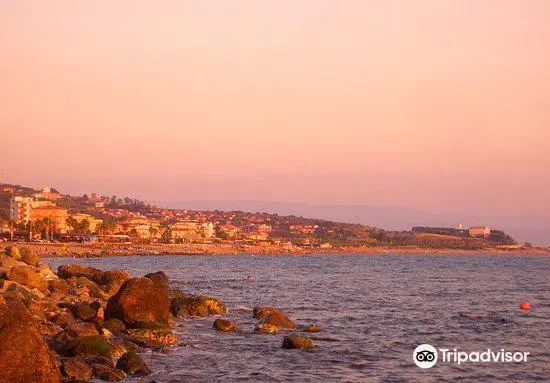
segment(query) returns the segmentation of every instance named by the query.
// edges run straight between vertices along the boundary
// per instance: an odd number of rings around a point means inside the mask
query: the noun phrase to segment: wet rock
[[[263,323],[268,324],[274,325],[281,328],[287,328],[291,329],[296,328],[296,324],[283,312],[281,311],[276,311],[271,313],[264,317],[264,319]]]
[[[185,296],[183,297],[177,297],[172,300],[171,307],[172,314],[177,317],[205,317],[213,315],[218,315],[228,311],[226,306],[218,299],[205,296]]]
[[[163,272],[162,271],[158,271],[158,272],[148,274],[144,276],[144,277],[152,280],[157,287],[159,287],[164,288],[168,290],[169,288],[169,283],[168,285],[169,280],[168,276]]]
[[[17,301],[6,301],[0,296],[0,383],[26,382],[33,383],[57,383],[61,380],[56,360],[39,332],[31,315],[22,303]]]
[[[277,308],[265,306],[260,306],[258,307],[254,307],[253,310],[253,318],[257,319],[259,320],[264,318],[265,316],[278,310]]]
[[[132,277],[124,270],[110,270],[112,271],[107,271],[103,274],[102,281],[101,289],[108,295],[108,297],[112,296],[117,293],[122,285]]]
[[[314,343],[313,343],[309,337],[292,334],[293,335],[288,335],[283,338],[282,348],[287,349],[296,349],[307,350],[315,347]]]
[[[121,370],[107,366],[103,364],[94,364],[91,366],[93,371],[93,375],[98,378],[105,381],[114,382],[123,380],[127,375]]]
[[[75,356],[74,358],[66,358],[62,360],[61,370],[64,376],[78,380],[87,381],[92,379],[92,368],[86,364],[84,360]]]
[[[68,341],[64,346],[62,352],[64,355],[69,356],[96,357],[96,356],[111,357],[112,355],[116,355],[116,351],[105,337],[100,335],[95,335],[86,337],[76,338]]]
[[[73,277],[85,277],[99,285],[102,281],[103,271],[100,270],[93,267],[81,265],[73,264],[69,264],[65,265],[58,266],[58,277],[66,279]]]
[[[36,272],[36,268],[26,265],[24,266],[16,266],[12,267],[8,275],[9,280],[15,281],[22,285],[32,288],[37,288],[43,291],[47,291],[48,287],[48,282],[43,276]]]
[[[117,361],[116,368],[122,370],[130,375],[139,376],[144,376],[153,373],[147,364],[135,351],[130,351],[125,354]]]
[[[279,328],[277,326],[269,324],[263,323],[256,325],[254,331],[260,333],[277,333],[279,332]]]
[[[132,278],[123,284],[118,292],[114,296],[109,299],[105,313],[105,319],[114,318],[121,320],[128,328],[155,328],[168,326],[169,322],[170,306],[170,299],[166,290],[155,285],[151,279],[145,278]]]
[[[132,341],[144,342],[144,339],[150,339],[162,344],[169,345],[174,345],[177,341],[177,336],[168,329],[159,329],[155,330],[143,329],[129,329],[128,332],[131,337],[132,337]]]
[[[213,326],[216,330],[223,332],[228,332],[239,331],[239,329],[233,322],[219,318],[214,321]]]
[[[126,328],[123,322],[115,318],[111,318],[107,320],[103,323],[103,327],[107,329],[113,333],[114,334],[121,332],[125,332]]]
[[[313,324],[309,325],[308,325],[304,331],[304,332],[315,333],[320,332],[321,330],[319,327]]]
[[[85,337],[97,335],[99,334],[96,327],[93,323],[84,322],[86,323],[76,323],[72,325],[68,326],[66,330],[69,335],[73,337]]]

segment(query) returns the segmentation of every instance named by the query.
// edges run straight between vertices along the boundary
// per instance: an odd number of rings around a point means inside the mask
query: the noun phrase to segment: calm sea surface
[[[155,374],[128,382],[234,382],[238,381],[281,382],[355,381],[360,382],[435,382],[444,381],[467,382],[550,382],[550,256],[502,256],[342,255],[336,256],[314,255],[310,256],[188,256],[124,257],[81,259],[48,259],[53,268],[64,263],[81,263],[104,269],[122,268],[134,276],[161,270],[170,277],[172,286],[190,293],[218,297],[228,305],[230,312],[222,316],[237,322],[242,333],[220,333],[211,328],[214,318],[176,320],[179,344],[170,354],[148,353],[144,355]],[[317,348],[306,352],[281,349],[283,334],[255,334],[251,310],[256,305],[278,306],[299,324],[318,324],[324,332],[310,335],[332,339],[315,341]],[[467,363],[459,365],[439,361],[432,369],[420,369],[413,363],[412,354],[416,346],[428,342],[436,347],[472,351],[498,350],[531,352],[527,363]],[[530,301],[534,309],[527,313],[519,311],[519,302]],[[479,320],[466,317],[460,313],[480,315]],[[248,274],[253,278],[252,282],[245,281]]]

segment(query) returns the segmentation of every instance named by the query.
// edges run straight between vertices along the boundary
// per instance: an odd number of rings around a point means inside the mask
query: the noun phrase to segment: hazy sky
[[[80,194],[95,191],[159,201],[202,199],[246,199],[323,204],[407,205],[436,212],[463,211],[490,213],[550,213],[550,21],[550,1],[337,0],[131,1],[48,1],[0,0],[0,182],[55,186],[63,191]]]

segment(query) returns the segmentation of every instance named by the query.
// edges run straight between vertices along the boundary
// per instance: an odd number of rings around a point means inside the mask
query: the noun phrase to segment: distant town
[[[465,229],[460,226],[456,228],[414,227],[409,231],[389,231],[370,226],[256,212],[195,211],[157,207],[129,197],[108,196],[93,192],[79,196],[71,196],[49,187],[38,189],[16,185],[0,184],[0,240],[12,242],[150,245],[157,244],[177,244],[223,246],[233,252],[245,251],[247,247],[266,252],[280,253],[358,251],[370,248],[397,247],[401,249],[437,249],[476,250],[493,249],[505,251],[531,249],[531,244],[519,244],[504,232],[482,225]]]

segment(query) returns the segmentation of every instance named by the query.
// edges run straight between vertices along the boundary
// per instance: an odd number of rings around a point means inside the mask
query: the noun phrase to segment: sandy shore
[[[433,254],[500,255],[512,254],[533,255],[550,255],[550,251],[543,249],[513,250],[508,251],[497,249],[471,250],[439,249],[430,249],[411,247],[351,247],[327,249],[315,248],[296,248],[290,249],[277,246],[237,246],[233,244],[135,244],[131,245],[123,244],[92,244],[70,243],[30,243],[26,242],[18,243],[3,242],[1,246],[8,246],[12,245],[31,248],[41,257],[91,257],[114,256],[143,255],[211,255],[264,254],[281,255],[288,254],[292,255],[311,254],[422,254],[428,255]]]

